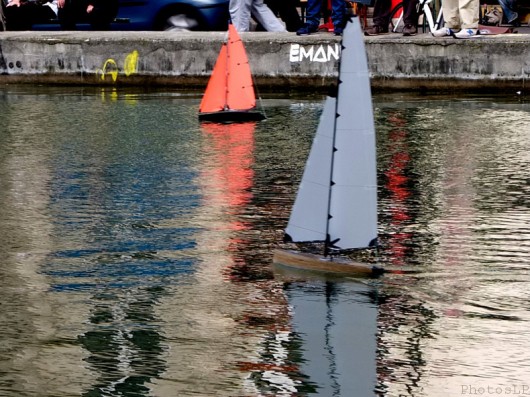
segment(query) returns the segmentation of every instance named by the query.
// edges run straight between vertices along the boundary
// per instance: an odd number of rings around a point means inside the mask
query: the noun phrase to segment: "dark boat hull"
[[[325,257],[308,253],[303,253],[290,250],[274,249],[273,263],[283,266],[289,267],[300,270],[329,273],[354,276],[379,276],[385,272],[383,268],[366,263],[360,263],[341,258],[330,259],[329,257]]]
[[[199,121],[226,122],[236,122],[253,121],[257,121],[265,119],[265,116],[261,113],[257,111],[236,111],[228,110],[224,111],[205,113],[199,113]]]

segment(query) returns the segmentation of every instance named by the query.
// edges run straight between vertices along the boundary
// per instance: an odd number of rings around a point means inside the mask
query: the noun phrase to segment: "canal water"
[[[198,124],[197,117],[200,92],[141,92],[91,88],[32,88],[4,86],[0,90],[0,397],[130,396],[363,396],[530,395],[530,104],[517,97],[454,97],[390,95],[374,95],[377,134],[381,264],[404,272],[366,280],[286,276],[271,266],[271,252],[281,238],[323,104],[323,97],[264,97],[267,121],[241,124]]]

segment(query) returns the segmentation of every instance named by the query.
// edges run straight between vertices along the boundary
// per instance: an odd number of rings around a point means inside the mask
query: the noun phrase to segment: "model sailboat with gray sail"
[[[377,241],[377,190],[375,133],[369,75],[363,37],[359,21],[356,17],[347,23],[343,36],[336,98],[327,97],[298,192],[285,233],[285,242],[321,242],[324,246],[322,255],[314,255],[288,250],[275,250],[274,261],[281,264],[306,267],[308,261],[315,260],[325,271],[338,272],[372,272],[382,270],[369,265],[343,261],[331,254],[346,250],[374,247]]]

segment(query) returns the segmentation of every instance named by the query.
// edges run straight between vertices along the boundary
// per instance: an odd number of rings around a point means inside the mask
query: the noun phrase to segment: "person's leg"
[[[30,10],[32,11],[28,14],[32,24],[42,23],[46,23],[57,18],[57,16],[50,6],[46,5],[39,5],[36,3],[32,3],[36,5]]]
[[[411,25],[416,26],[418,23],[418,18],[417,1],[415,0],[403,0],[403,20],[405,25]]]
[[[83,8],[85,2],[81,0],[66,0],[63,8],[59,8],[58,15],[62,30],[76,30],[76,24],[80,18],[83,18],[86,13],[86,8]]]
[[[461,28],[461,24],[459,8],[459,0],[444,0],[442,6],[442,10],[446,28],[457,30]],[[478,11],[477,16],[478,18]]]
[[[6,7],[6,26],[8,31],[14,31],[31,30],[34,23],[42,21],[44,17],[42,15],[48,10],[53,14],[51,17],[55,16],[49,7],[40,5],[35,2],[26,2],[18,6],[10,6]],[[45,13],[48,17],[49,14]]]
[[[229,5],[229,10],[230,16],[232,23],[238,32],[244,32],[249,31],[251,14],[251,6],[252,0],[230,0]]]
[[[474,37],[478,34],[479,16],[480,0],[460,0],[459,4],[461,23],[461,30],[453,35],[458,39],[466,39]]]
[[[391,0],[375,0],[373,12],[373,26],[370,28],[365,30],[365,35],[378,35],[384,33],[388,33],[389,24],[390,20],[391,6]]]
[[[306,13],[306,20],[305,24],[301,28],[297,30],[296,35],[308,35],[312,33],[317,31],[320,24],[321,16],[321,10],[322,0],[307,0]]]
[[[24,14],[25,14],[21,7],[15,6],[6,7],[5,13],[6,23],[6,30],[11,31],[16,31],[29,30],[31,27],[31,25],[28,26],[27,21]]]
[[[265,4],[263,0],[252,0],[251,12],[252,16],[269,32],[285,32],[287,31],[284,25],[280,21]]]
[[[403,0],[403,18],[404,26],[402,32],[404,36],[412,36],[417,34],[418,14],[418,5],[416,0]]]
[[[91,24],[93,30],[110,30],[111,24],[117,16],[118,10],[118,0],[106,0],[104,1],[93,1],[94,8],[92,12],[88,14],[89,20]]]
[[[391,0],[376,0],[374,5],[373,18],[373,24],[381,27],[385,30],[388,30],[390,20],[391,4]]]
[[[295,32],[303,26],[302,22],[299,14],[297,10],[297,2],[294,0],[268,0],[264,2],[271,10],[275,14],[279,15],[285,24],[287,30],[291,32]]]
[[[503,18],[504,18],[506,22],[511,23],[518,20],[518,14],[516,11],[516,0],[498,0],[499,3],[503,11]]]
[[[332,13],[331,18],[333,23],[335,34],[341,34],[344,26],[346,10],[346,5],[344,0],[332,0]]]
[[[5,5],[3,1],[0,1],[0,31],[5,31],[6,29],[6,25],[5,12],[4,7],[5,9]]]
[[[442,9],[443,16],[445,23],[443,27],[432,32],[432,36],[438,37],[451,36],[456,32],[460,30],[461,26],[460,14],[459,9],[459,0],[443,0]],[[478,10],[477,12],[477,18],[478,16]]]
[[[321,8],[322,0],[307,0],[306,13],[306,24],[312,28],[317,29],[320,24],[321,16]]]
[[[478,29],[479,21],[479,12],[480,4],[479,0],[459,0],[459,5],[461,24],[461,29]]]

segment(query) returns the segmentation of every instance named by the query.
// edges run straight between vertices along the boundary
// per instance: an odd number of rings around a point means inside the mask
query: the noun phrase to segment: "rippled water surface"
[[[271,251],[280,240],[323,103],[323,98],[265,98],[263,102],[268,118],[265,122],[221,125],[197,123],[200,93],[142,92],[87,89],[3,87],[0,94],[0,395],[5,397],[124,396],[437,396],[530,394],[530,164],[530,105],[516,98],[374,96],[378,149],[381,264],[404,271],[374,280],[345,280],[284,276],[271,267]]]

